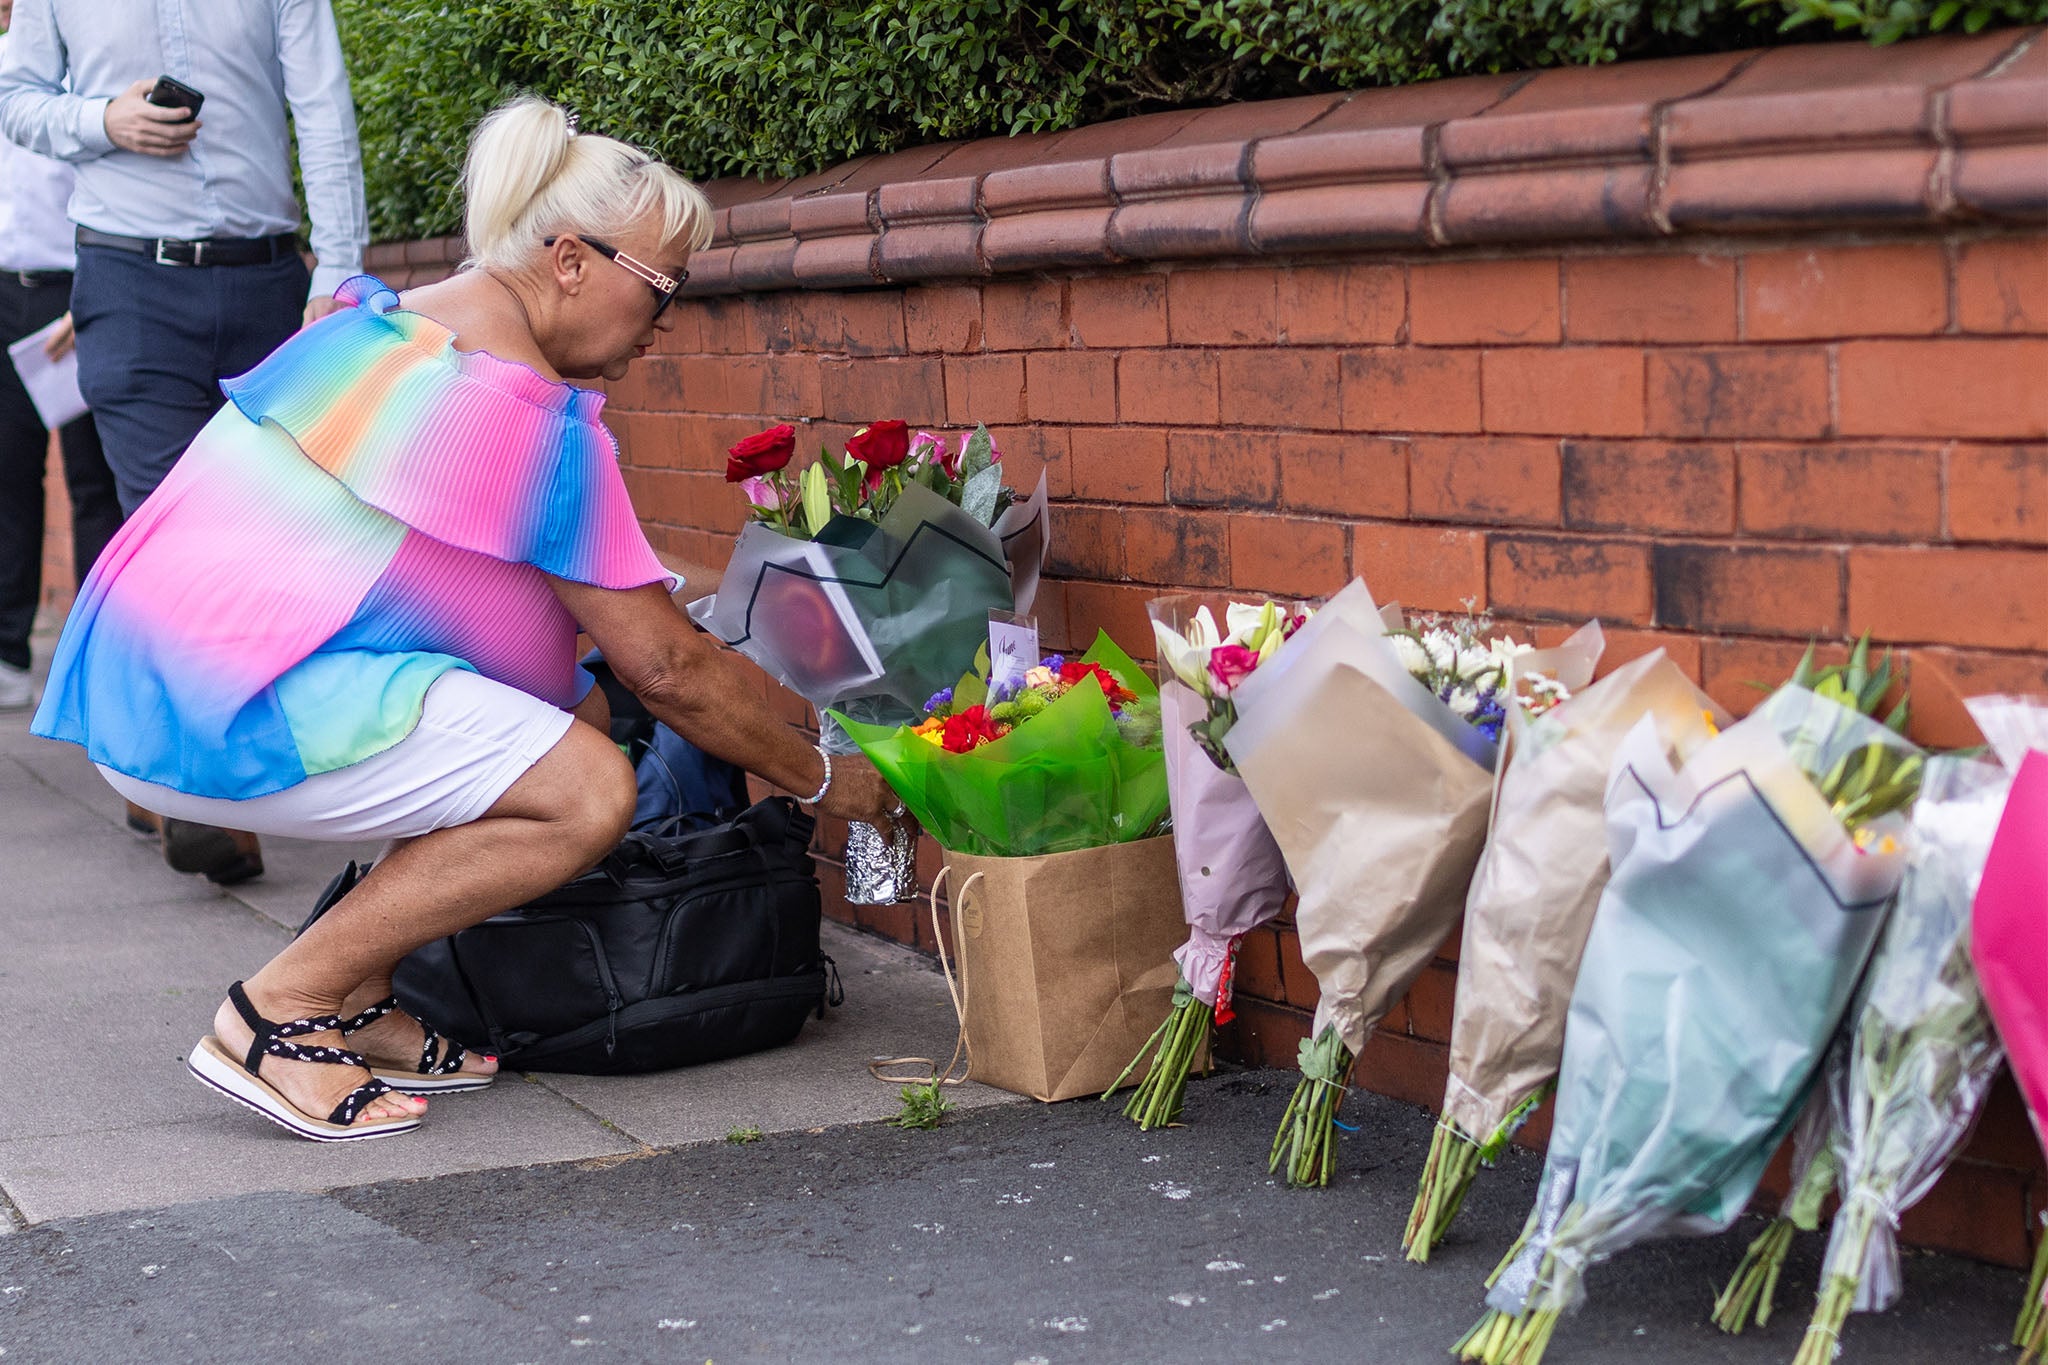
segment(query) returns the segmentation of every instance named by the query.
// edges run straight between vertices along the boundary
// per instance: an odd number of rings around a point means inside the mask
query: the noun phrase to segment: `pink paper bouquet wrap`
[[[1228,1022],[1228,995],[1218,998],[1237,939],[1278,915],[1289,889],[1284,859],[1242,778],[1221,769],[1190,735],[1189,726],[1205,717],[1206,705],[1192,690],[1175,680],[1161,687],[1166,764],[1175,835],[1175,851],[1189,939],[1173,956],[1194,996],[1219,1012],[1219,1022]]]
[[[1972,955],[1985,995],[2038,1134],[2048,1146],[2048,752],[2034,750],[2019,765],[1973,907]]]

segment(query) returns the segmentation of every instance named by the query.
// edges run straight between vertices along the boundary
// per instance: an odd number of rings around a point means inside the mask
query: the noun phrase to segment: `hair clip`
[[[579,131],[579,115],[573,110],[564,108],[564,113],[568,134],[572,137],[577,135]]]

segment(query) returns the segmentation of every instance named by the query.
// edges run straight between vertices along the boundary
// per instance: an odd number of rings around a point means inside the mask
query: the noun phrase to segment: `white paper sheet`
[[[88,411],[78,384],[76,350],[72,350],[59,360],[48,359],[43,346],[64,320],[59,320],[9,346],[8,353],[44,425],[53,430],[69,423]]]

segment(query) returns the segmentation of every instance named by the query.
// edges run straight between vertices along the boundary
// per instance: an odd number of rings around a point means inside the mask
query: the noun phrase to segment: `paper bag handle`
[[[946,949],[946,939],[939,917],[938,899],[940,888],[949,878],[951,867],[946,863],[935,876],[929,897],[929,907],[939,959],[958,1022],[955,1052],[942,1072],[933,1058],[909,1056],[875,1060],[869,1064],[870,1075],[882,1082],[901,1085],[961,1085],[969,1079],[972,1069],[972,1054],[965,1023],[964,1008],[968,990],[963,962],[957,983]],[[984,877],[978,870],[965,880],[956,898],[950,898],[957,933],[959,913],[967,896]],[[922,1075],[885,1074],[883,1069],[917,1065],[928,1068]],[[953,1076],[954,1069],[965,1056],[965,1068],[958,1077]]]

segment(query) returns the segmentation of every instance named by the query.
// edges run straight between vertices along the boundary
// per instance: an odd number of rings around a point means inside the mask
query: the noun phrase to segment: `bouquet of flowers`
[[[1973,906],[1971,954],[1983,994],[2039,1137],[2048,1146],[2048,979],[2048,827],[2048,706],[2016,698],[1980,698],[1970,702],[1970,713],[2013,778]],[[2042,1238],[2013,1339],[2023,1349],[2023,1361],[2048,1351],[2048,1315],[2043,1306],[2044,1282],[2048,1282],[2048,1236]]]
[[[1149,1055],[1150,1064],[1123,1111],[1145,1130],[1175,1122],[1181,1114],[1188,1076],[1206,1053],[1212,1024],[1231,1020],[1229,981],[1241,936],[1278,915],[1288,891],[1284,859],[1222,744],[1236,720],[1235,688],[1307,621],[1310,612],[1301,606],[1273,602],[1228,604],[1220,633],[1211,611],[1185,595],[1156,599],[1148,604],[1165,679],[1161,689],[1162,721],[1176,864],[1189,938],[1173,955],[1180,971],[1168,1017],[1103,1096],[1106,1100]]]
[[[1832,1121],[1830,1146],[1843,1203],[1832,1227],[1819,1299],[1794,1365],[1829,1365],[1849,1311],[1880,1311],[1898,1300],[1901,1287],[1895,1228],[1900,1215],[1928,1192],[1970,1130],[2002,1058],[1970,958],[1970,913],[2011,778],[1995,765],[1960,757],[1931,757],[1912,816],[1913,835],[1909,865],[1853,1014],[1844,1065],[1829,1069],[1824,1096]]]
[[[890,726],[918,719],[924,700],[974,659],[991,609],[1029,611],[1049,541],[1043,479],[1030,499],[1016,500],[1002,482],[1000,456],[984,428],[965,435],[955,449],[928,433],[911,434],[900,420],[865,426],[848,441],[843,458],[826,450],[798,476],[787,471],[795,449],[795,428],[779,425],[739,443],[729,451],[726,478],[744,488],[754,517],[741,534],[717,594],[691,604],[691,618],[756,662],[822,713],[831,707],[861,720]],[[827,726],[827,746],[845,748]]]
[[[1310,1036],[1299,1049],[1302,1078],[1273,1145],[1269,1164],[1296,1184],[1327,1184],[1333,1166],[1335,1114],[1352,1064],[1371,1030],[1432,957],[1461,910],[1486,827],[1499,728],[1510,704],[1538,709],[1562,699],[1564,689],[1551,680],[1517,679],[1511,662],[1520,647],[1483,638],[1484,621],[1425,622],[1413,627],[1384,619],[1361,580],[1344,589],[1235,689],[1238,720],[1223,741],[1272,832],[1299,893],[1296,919],[1305,962],[1320,983],[1320,998]]]
[[[1583,1300],[1586,1268],[1645,1238],[1679,1231],[1721,1231],[1739,1215],[1796,1116],[1841,1021],[1905,866],[1903,809],[1917,791],[1920,753],[1891,729],[1809,690],[1789,686],[1674,768],[1652,717],[1639,721],[1618,750],[1607,794],[1610,875],[1588,937],[1568,1014],[1553,1131],[1537,1201],[1518,1248],[1496,1273],[1486,1315],[1454,1348],[1463,1358],[1493,1365],[1536,1365],[1562,1312]]]
[[[1048,656],[1023,673],[1020,686],[991,679],[985,655],[974,670],[930,697],[914,725],[872,725],[839,712],[834,718],[889,782],[912,815],[948,850],[997,857],[1038,856],[1131,841],[1153,834],[1168,806],[1157,688],[1127,654],[1101,634],[1079,659]]]
[[[1643,716],[1653,716],[1661,742],[1683,759],[1714,735],[1718,710],[1659,650],[1627,664],[1539,716],[1508,708],[1507,742],[1489,837],[1466,901],[1446,1092],[1404,1241],[1409,1259],[1424,1262],[1456,1216],[1482,1165],[1492,1165],[1528,1116],[1553,1088],[1563,1042],[1566,1007],[1608,868],[1604,800],[1611,760],[1623,737]],[[1602,643],[1591,627],[1559,650],[1523,657],[1526,665],[1579,676],[1589,672]]]

